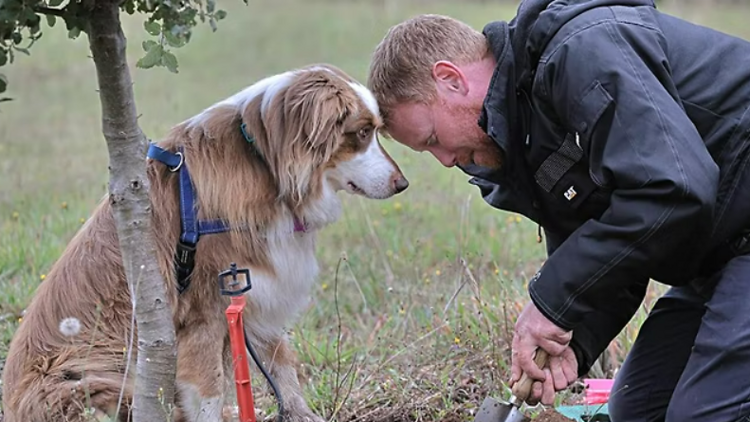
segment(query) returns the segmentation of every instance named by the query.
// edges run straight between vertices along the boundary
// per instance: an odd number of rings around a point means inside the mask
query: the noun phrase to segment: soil
[[[532,420],[535,422],[575,422],[575,420],[566,417],[558,413],[552,409],[542,411],[537,417]]]

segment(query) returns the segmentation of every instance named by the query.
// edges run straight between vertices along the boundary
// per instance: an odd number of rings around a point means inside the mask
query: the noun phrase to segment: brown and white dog
[[[314,65],[266,78],[173,128],[159,146],[170,151],[183,147],[185,164],[190,170],[201,219],[222,219],[235,229],[229,232],[202,236],[198,244],[191,284],[182,294],[178,293],[173,259],[181,228],[177,173],[156,160],[147,163],[151,187],[153,235],[157,246],[156,257],[167,284],[178,344],[177,377],[177,421],[221,421],[226,387],[233,376],[225,311],[229,300],[218,292],[217,275],[232,262],[251,270],[252,282],[245,318],[246,330],[256,350],[275,379],[284,400],[288,420],[323,421],[306,405],[296,372],[295,356],[283,330],[307,305],[318,268],[314,250],[316,231],[337,220],[342,210],[338,190],[384,200],[404,190],[409,185],[398,166],[383,149],[376,135],[381,122],[376,101],[367,89],[339,69],[329,65]],[[37,291],[10,346],[4,372],[3,401],[6,422],[81,421],[92,408],[96,416],[111,415],[118,421],[128,420],[127,405],[115,414],[123,380],[130,332],[132,302],[121,261],[114,219],[108,202],[103,200],[87,223],[76,234]],[[124,392],[125,404],[132,395],[135,356]],[[249,143],[239,128],[244,121],[255,142]],[[304,223],[304,231],[294,230],[298,222]]]

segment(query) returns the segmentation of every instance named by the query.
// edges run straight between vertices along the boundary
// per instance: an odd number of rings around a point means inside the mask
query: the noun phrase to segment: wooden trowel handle
[[[512,390],[513,395],[521,402],[525,401],[530,395],[534,379],[528,377],[528,375],[524,372],[518,382],[513,385]],[[534,362],[541,370],[547,365],[549,356],[545,350],[538,348],[535,353]]]

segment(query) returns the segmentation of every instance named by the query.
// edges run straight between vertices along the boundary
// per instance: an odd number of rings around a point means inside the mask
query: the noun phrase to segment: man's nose
[[[431,150],[431,152],[436,159],[445,167],[452,167],[456,165],[456,155],[450,152],[438,149]]]

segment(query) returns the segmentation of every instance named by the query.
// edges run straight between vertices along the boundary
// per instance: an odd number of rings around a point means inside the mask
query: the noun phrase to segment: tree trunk
[[[123,264],[135,305],[135,316],[137,327],[137,357],[133,407],[133,421],[138,422],[155,421],[162,422],[171,420],[176,362],[175,334],[172,317],[165,290],[165,284],[156,262],[150,215],[151,207],[149,196],[150,185],[146,172],[146,160],[147,140],[137,123],[137,115],[131,78],[126,57],[126,39],[121,27],[117,0],[99,0],[94,3],[88,24],[88,37],[97,75],[102,114],[102,128],[109,152],[110,164],[109,200],[116,223]]]

